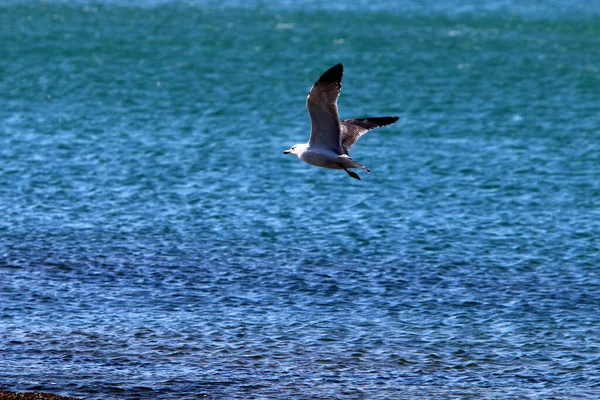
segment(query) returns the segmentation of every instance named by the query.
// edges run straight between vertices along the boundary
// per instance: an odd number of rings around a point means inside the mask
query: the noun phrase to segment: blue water
[[[48,392],[90,399],[276,398],[597,399],[600,385],[600,3],[585,1],[488,1],[470,5],[450,0],[425,5],[360,1],[351,3],[110,1],[3,1],[0,11],[0,390]],[[352,156],[373,171],[358,182],[340,171],[315,168],[281,152],[308,137],[309,122],[304,103],[309,87],[322,72],[340,61],[346,66],[340,105],[341,118],[399,115],[399,123],[367,133],[352,151]]]

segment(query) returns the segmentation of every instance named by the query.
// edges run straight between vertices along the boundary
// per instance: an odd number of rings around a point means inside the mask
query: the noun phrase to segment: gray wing
[[[311,120],[311,132],[309,143],[310,147],[324,147],[332,150],[342,155],[340,129],[341,127],[338,113],[337,102],[341,89],[341,81],[343,73],[343,68],[342,64],[337,64],[325,72],[315,83],[312,87],[307,98],[306,104]]]
[[[370,130],[391,124],[398,121],[399,117],[394,116],[392,117],[380,117],[345,120],[341,121],[341,142],[343,154],[348,154],[350,149],[363,134]]]

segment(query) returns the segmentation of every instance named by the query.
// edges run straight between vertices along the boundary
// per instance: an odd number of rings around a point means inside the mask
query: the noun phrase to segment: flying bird
[[[282,153],[287,154],[293,154],[306,163],[325,168],[345,170],[352,178],[360,180],[360,176],[355,172],[349,169],[358,168],[370,173],[368,168],[358,163],[349,156],[349,150],[363,134],[372,129],[392,124],[398,120],[398,116],[339,120],[337,102],[341,89],[341,83],[343,72],[343,64],[337,64],[322,74],[312,87],[307,97],[306,105],[311,119],[311,133],[308,143],[297,144]]]

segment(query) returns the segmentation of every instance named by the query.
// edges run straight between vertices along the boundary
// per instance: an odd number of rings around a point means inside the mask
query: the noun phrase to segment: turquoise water
[[[471,6],[450,0],[422,6],[401,3],[391,8],[376,0],[348,4],[235,2],[4,1],[0,11],[0,389],[49,392],[91,399],[122,398],[429,398],[596,398],[600,385],[600,7],[596,2],[492,1]],[[357,182],[341,171],[314,168],[281,151],[308,138],[309,122],[304,103],[309,88],[322,72],[340,61],[346,66],[340,105],[341,118],[399,115],[399,123],[366,134],[351,155],[373,171]]]

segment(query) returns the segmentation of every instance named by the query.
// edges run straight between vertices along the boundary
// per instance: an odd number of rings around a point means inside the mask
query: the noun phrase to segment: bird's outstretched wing
[[[345,120],[341,121],[341,143],[343,154],[348,154],[350,149],[363,134],[370,130],[391,124],[398,121],[399,117],[395,116],[391,117],[380,117],[356,119]]]
[[[311,121],[311,132],[309,143],[310,147],[322,147],[330,149],[342,155],[342,145],[340,133],[341,126],[338,113],[337,102],[341,89],[341,83],[343,72],[343,64],[337,64],[322,74],[312,87],[308,95],[306,103]]]

